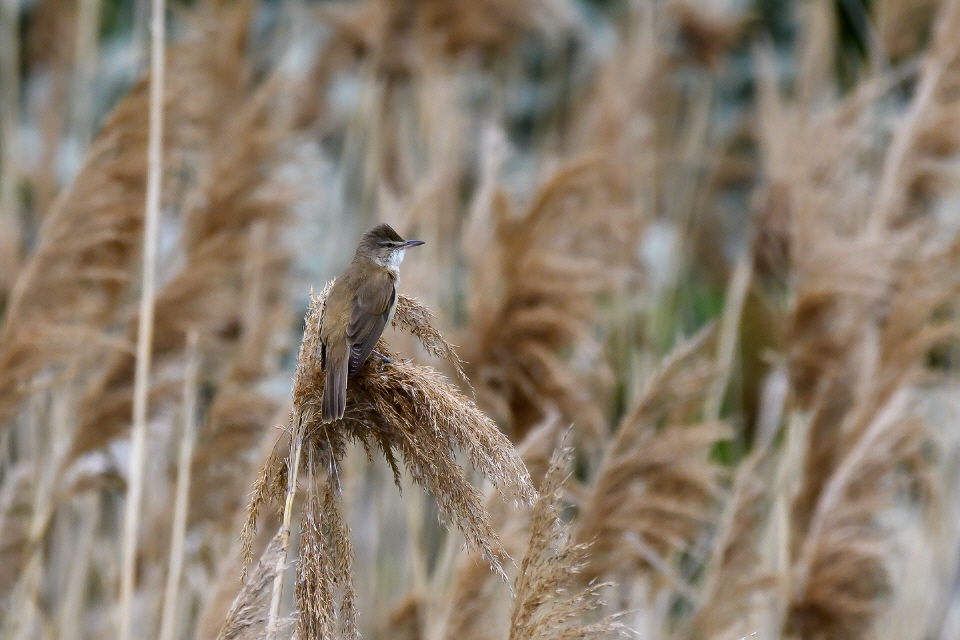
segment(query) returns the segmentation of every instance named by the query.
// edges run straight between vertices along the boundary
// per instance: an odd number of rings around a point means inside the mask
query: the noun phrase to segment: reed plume
[[[455,459],[455,447],[465,452],[473,465],[502,493],[529,505],[536,496],[525,467],[509,442],[477,407],[430,368],[397,357],[382,338],[376,349],[395,361],[384,365],[370,360],[348,384],[347,406],[344,418],[330,425],[320,425],[319,415],[324,375],[318,364],[319,330],[328,288],[313,299],[306,318],[293,392],[293,408],[290,427],[290,456],[284,466],[276,452],[257,478],[243,535],[249,545],[261,506],[286,500],[288,515],[296,488],[297,470],[302,464],[314,478],[309,486],[302,526],[309,527],[297,574],[297,626],[305,632],[331,634],[333,621],[350,637],[356,633],[350,578],[351,553],[348,532],[337,507],[342,461],[348,442],[357,442],[371,457],[374,449],[384,456],[400,486],[401,470],[398,456],[416,484],[433,495],[444,518],[462,533],[470,546],[481,554],[495,572],[505,579],[504,564],[508,558],[482,504],[482,498]],[[418,335],[434,337],[423,346],[446,353],[455,367],[457,361],[452,349],[428,323],[429,312],[410,298],[400,297],[396,316],[418,323]]]
[[[104,334],[116,320],[138,255],[146,184],[146,160],[148,78],[139,80],[105,120],[76,177],[51,206],[39,234],[39,244],[22,269],[9,300],[0,337],[0,423],[7,426],[18,403],[32,391],[32,379],[43,370],[58,371],[79,354],[90,354],[92,346],[110,344]],[[168,55],[171,80],[166,89],[164,146],[169,155],[166,176],[191,172],[192,149],[207,142],[199,132],[206,132],[205,123],[197,119],[204,93],[189,101],[176,99],[193,82],[208,88],[223,83],[220,69],[207,66],[211,59],[229,59],[216,46],[197,38],[171,48]],[[236,43],[235,25],[227,20],[222,37]]]
[[[250,640],[262,638],[266,628],[270,600],[274,579],[279,566],[281,569],[284,550],[279,532],[267,546],[254,569],[233,602],[221,629],[217,636],[217,640]]]
[[[262,247],[252,247],[253,227],[258,224],[266,225],[261,235],[264,242],[277,242],[277,225],[291,203],[293,195],[279,184],[270,168],[282,162],[278,151],[281,129],[270,120],[269,100],[279,82],[274,78],[248,95],[234,116],[221,125],[221,133],[212,142],[214,149],[203,168],[196,191],[188,201],[194,203],[185,212],[182,243],[185,253],[184,265],[159,291],[157,297],[157,322],[154,329],[153,350],[157,368],[183,353],[187,329],[195,328],[205,343],[227,349],[237,344],[245,332],[256,328],[243,326],[243,290],[236,283],[251,252],[264,251]],[[101,447],[124,432],[127,422],[125,418],[132,401],[132,356],[122,352],[110,359],[104,372],[87,392],[83,401],[78,429],[70,459]],[[172,385],[166,386],[162,382],[152,389],[152,405],[169,396]],[[282,252],[277,252],[274,265],[282,261]]]
[[[670,567],[673,554],[689,551],[704,532],[713,526],[723,492],[721,469],[706,457],[714,443],[730,438],[730,429],[722,423],[697,421],[711,383],[717,374],[716,365],[703,353],[713,329],[709,326],[673,350],[650,378],[607,446],[592,483],[580,502],[581,511],[576,533],[577,541],[592,543],[590,561],[583,574],[588,580],[628,568],[653,570],[682,592],[686,586]]]
[[[446,611],[442,624],[442,637],[451,639],[480,640],[502,638],[508,633],[509,619],[507,608],[511,595],[497,576],[489,571],[477,552],[462,552],[452,570],[453,575],[446,601]],[[557,447],[558,424],[554,418],[530,431],[516,449],[530,474],[535,486],[540,490]],[[508,508],[493,491],[488,491],[485,504],[509,554],[518,558],[524,554],[529,540],[529,512]],[[441,580],[446,576],[436,576]]]
[[[529,541],[514,588],[515,594],[510,622],[509,640],[548,640],[602,638],[624,635],[625,629],[608,618],[589,623],[591,612],[600,607],[599,592],[603,585],[592,583],[584,588],[577,586],[576,577],[588,563],[589,544],[576,543],[573,538],[570,525],[562,520],[563,490],[573,453],[561,444],[553,455],[540,490],[540,497],[533,506],[530,516],[530,532]]]
[[[593,443],[602,438],[603,414],[593,400],[590,386],[568,357],[560,355],[590,343],[599,295],[612,291],[624,262],[624,250],[631,240],[615,232],[621,211],[611,206],[612,188],[604,162],[595,157],[586,157],[564,164],[545,181],[522,214],[515,211],[504,192],[495,190],[489,203],[476,206],[463,243],[472,269],[468,307],[470,340],[466,340],[467,371],[476,387],[478,400],[519,440],[554,407]],[[604,215],[584,216],[582,210],[600,210]]]

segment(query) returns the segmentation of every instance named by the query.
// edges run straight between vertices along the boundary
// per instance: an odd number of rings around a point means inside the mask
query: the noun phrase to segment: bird
[[[352,262],[334,282],[327,297],[320,329],[320,358],[325,380],[321,406],[322,423],[328,423],[341,419],[345,414],[347,381],[361,368],[371,354],[384,329],[392,320],[396,307],[400,265],[407,249],[425,244],[419,240],[405,240],[388,224],[382,223],[362,235]],[[378,354],[382,361],[389,362],[388,358]]]

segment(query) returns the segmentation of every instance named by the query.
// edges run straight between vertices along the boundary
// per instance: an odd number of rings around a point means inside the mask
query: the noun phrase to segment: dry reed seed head
[[[793,569],[793,583],[797,587],[791,599],[784,632],[802,634],[814,629],[828,637],[866,638],[893,588],[890,573],[893,559],[889,525],[878,522],[876,514],[887,512],[911,487],[924,478],[923,469],[932,465],[924,453],[930,442],[930,435],[923,421],[909,415],[909,392],[901,389],[883,405],[854,446],[847,450],[821,492]]]
[[[456,371],[458,377],[469,386],[470,382],[464,371],[464,364],[455,351],[455,347],[444,339],[441,333],[432,325],[433,315],[430,309],[420,303],[415,299],[398,293],[398,304],[392,322],[395,327],[409,333],[418,339],[427,353],[444,361]]]
[[[306,517],[316,529],[308,535],[306,554],[319,550],[332,555],[326,559],[302,556],[300,600],[304,608],[298,623],[311,632],[328,628],[337,611],[343,624],[353,625],[353,597],[345,582],[350,560],[349,536],[336,507],[341,462],[351,441],[360,444],[368,454],[377,449],[391,466],[399,488],[401,461],[417,485],[434,495],[442,516],[458,527],[472,549],[478,550],[500,577],[506,579],[503,565],[509,560],[484,508],[481,493],[471,485],[456,459],[456,447],[466,452],[473,465],[503,494],[530,505],[537,497],[525,468],[509,441],[481,411],[434,370],[397,357],[381,338],[376,349],[395,361],[386,364],[370,361],[348,382],[345,418],[330,424],[321,424],[319,411],[325,378],[318,359],[319,329],[330,282],[320,296],[314,296],[306,317],[293,392],[294,409],[289,434],[295,438],[303,438],[303,461],[308,473],[327,478],[322,507],[317,507],[319,497],[315,496]],[[424,349],[445,353],[454,363],[458,362],[452,349],[429,323],[429,317],[416,302],[400,296],[396,315],[402,319],[400,326],[425,339]],[[279,500],[287,488],[278,482],[281,473],[274,458],[266,464],[257,480],[244,531],[244,540],[251,539],[260,505],[270,500]],[[336,587],[345,589],[338,609],[332,595]]]
[[[506,422],[518,440],[555,407],[582,432],[589,443],[602,441],[603,417],[595,401],[587,375],[561,354],[591,343],[598,296],[615,290],[632,258],[630,250],[640,231],[626,222],[630,216],[619,200],[618,186],[607,178],[606,165],[594,156],[584,156],[562,166],[544,181],[522,214],[514,213],[504,193],[497,193],[488,207],[477,207],[474,216],[487,216],[494,230],[487,247],[469,247],[473,264],[468,305],[473,339],[465,343],[471,347],[468,369],[477,386],[477,395],[486,406],[499,408],[497,418]],[[600,213],[582,216],[584,209]],[[473,219],[471,229],[479,224]]]
[[[454,444],[468,454],[471,463],[503,494],[530,505],[536,496],[525,467],[510,442],[474,404],[448,383],[434,369],[403,360],[377,370],[376,363],[371,360],[348,385],[348,414],[344,420],[345,426],[360,432],[360,422],[368,418],[381,444],[392,443],[407,459],[405,463],[430,465],[416,454],[423,449],[437,447],[435,455],[459,470],[452,456]],[[330,284],[315,301],[307,315],[305,336],[301,348],[294,390],[295,403],[308,419],[316,418],[308,410],[316,407],[316,399],[322,390],[323,373],[320,369],[317,353],[324,298]],[[452,348],[429,322],[431,316],[419,303],[400,295],[395,316],[402,318],[397,326],[424,340],[424,347],[428,352],[440,354],[456,367],[459,360]],[[386,355],[391,352],[382,338],[376,349]],[[354,390],[355,402],[349,407],[350,390]],[[307,434],[316,431],[308,427]]]
[[[724,507],[725,511],[706,567],[694,618],[695,629],[704,637],[728,637],[731,630],[742,630],[749,624],[745,615],[751,595],[775,584],[773,575],[765,575],[761,548],[762,538],[772,507],[772,496],[769,489],[776,481],[774,474],[778,459],[768,451],[756,449],[737,468],[731,491]]]
[[[273,585],[278,569],[282,568],[282,561],[285,555],[282,532],[278,532],[263,553],[246,583],[234,600],[226,619],[218,635],[216,640],[252,640],[262,638],[267,629],[268,613],[273,589]]]
[[[236,337],[222,332],[239,319],[240,294],[238,290],[224,286],[241,265],[246,242],[230,238],[223,238],[210,245],[159,291],[156,301],[156,320],[154,329],[153,358],[161,384],[154,383],[151,393],[151,405],[155,410],[158,401],[169,400],[177,385],[175,380],[162,385],[162,368],[167,359],[183,354],[188,329],[193,328],[201,332],[206,350],[219,346],[227,346],[236,341]],[[72,449],[66,460],[68,464],[85,453],[100,448],[126,432],[132,411],[135,358],[132,353],[120,352],[110,360],[101,376],[84,395],[81,402],[80,415]],[[128,336],[134,336],[136,321],[134,317],[128,330]]]
[[[249,474],[242,479],[245,487],[242,493],[236,490],[240,475],[252,471],[250,462],[246,458],[253,442],[257,442],[263,437],[264,425],[269,424],[277,411],[277,401],[245,388],[241,389],[220,389],[208,413],[207,421],[200,432],[197,444],[197,450],[192,459],[190,511],[190,527],[202,521],[232,526],[232,515],[242,510],[246,504],[246,492],[249,488]]]
[[[475,552],[461,553],[453,571],[453,580],[443,627],[443,637],[452,639],[495,640],[503,637],[510,626],[505,613],[511,595],[493,573],[488,571]],[[554,418],[535,429],[531,430],[517,448],[518,453],[529,471],[534,484],[540,490],[558,443],[559,422]],[[529,541],[529,513],[510,508],[489,491],[485,502],[495,527],[500,534],[505,548],[512,557],[521,557]]]
[[[282,504],[287,484],[287,467],[279,452],[289,448],[291,433],[289,429],[284,432],[268,455],[265,462],[257,474],[246,511],[246,517],[240,534],[241,546],[241,581],[245,581],[248,568],[253,559],[252,550],[262,509],[266,506],[278,506]]]
[[[855,445],[880,408],[897,389],[916,384],[920,377],[931,374],[928,364],[931,349],[947,343],[957,333],[951,322],[939,318],[959,291],[954,269],[960,265],[960,254],[956,240],[943,248],[930,248],[931,241],[916,231],[898,232],[890,243],[901,245],[883,266],[882,286],[873,287],[871,296],[851,295],[841,281],[821,295],[800,297],[793,314],[794,334],[790,363],[792,391],[801,408],[812,408],[804,473],[800,490],[793,504],[794,526],[799,531],[805,531],[824,485],[846,452]]]
[[[12,412],[28,392],[28,381],[50,363],[62,363],[75,354],[80,332],[70,330],[82,327],[94,333],[109,321],[129,278],[126,267],[133,263],[141,220],[145,179],[147,91],[145,82],[139,82],[114,109],[91,148],[76,178],[61,194],[46,217],[40,233],[39,245],[22,269],[9,299],[3,328],[0,332],[0,424],[7,426]],[[94,209],[99,215],[87,215]],[[64,349],[65,343],[74,348]]]
[[[582,639],[621,636],[625,630],[608,617],[592,623],[588,621],[590,612],[600,607],[599,590],[603,585],[591,584],[585,588],[578,587],[577,576],[583,569],[587,561],[589,544],[576,544],[572,538],[570,525],[562,520],[563,490],[572,457],[572,449],[564,447],[562,441],[553,455],[543,483],[540,496],[531,511],[529,541],[514,588],[515,597],[511,614],[509,640]]]
[[[338,490],[330,477],[324,482],[322,499],[312,480],[304,503],[301,530],[300,556],[295,593],[297,604],[296,634],[299,638],[335,638],[356,639],[360,637],[356,624],[357,615],[351,568],[353,555],[349,531],[338,509]]]
[[[38,246],[19,274],[0,336],[0,425],[6,425],[12,412],[30,389],[28,383],[39,371],[74,360],[91,335],[99,337],[115,318],[139,252],[146,182],[146,158],[148,78],[140,79],[104,121],[77,175],[45,213]],[[223,94],[205,101],[208,107],[205,115],[195,99],[178,100],[178,96],[196,96],[198,87],[226,86],[223,64],[230,56],[210,54],[219,38],[189,39],[168,51],[169,80],[166,89],[164,145],[168,155],[167,178],[189,171],[193,154],[175,154],[185,148],[203,146],[207,140],[197,132],[206,130],[201,115],[209,116],[211,103],[219,120],[224,102]],[[230,27],[217,32],[222,35],[243,28],[234,20],[219,21],[231,10],[224,10],[210,20]],[[166,179],[165,192],[170,190],[175,181]]]
[[[396,480],[400,477],[399,458],[417,485],[433,494],[443,515],[459,528],[471,546],[481,552],[497,572],[503,575],[503,564],[507,558],[483,508],[481,494],[469,482],[455,458],[455,445],[466,451],[473,464],[505,495],[511,495],[526,503],[535,494],[521,462],[507,440],[479,410],[432,369],[398,359],[379,373],[374,370],[375,364],[365,367],[349,382],[347,415],[333,427],[320,425],[318,412],[312,413],[305,424],[306,446],[315,448],[320,469],[334,477],[349,440],[357,441],[368,451],[378,449],[393,469]],[[316,370],[312,397],[306,399],[310,405],[318,408],[323,385],[322,371]],[[381,354],[397,359],[382,340],[376,347]]]
[[[708,453],[716,442],[731,438],[731,431],[725,423],[699,423],[699,413],[719,370],[703,350],[714,333],[709,325],[697,335],[675,348],[651,378],[609,443],[590,487],[581,502],[576,534],[579,541],[593,543],[585,576],[591,579],[632,564],[643,570],[668,566],[671,553],[688,551],[706,530],[713,528],[723,493],[721,467],[708,459]]]
[[[186,213],[181,238],[186,256],[182,269],[166,283],[157,296],[153,340],[153,366],[159,370],[167,360],[183,352],[187,329],[198,329],[209,352],[229,353],[239,347],[255,350],[258,345],[250,343],[263,328],[249,325],[244,307],[252,302],[245,297],[249,283],[243,282],[251,254],[265,254],[254,276],[266,281],[263,294],[277,296],[279,281],[275,273],[282,270],[284,259],[276,228],[295,195],[281,188],[276,177],[283,128],[270,121],[269,98],[276,93],[280,85],[271,79],[254,89],[250,95],[225,89],[219,93],[221,100],[239,102],[237,113],[226,119],[210,143],[200,177]],[[126,431],[132,407],[134,357],[129,353],[119,353],[108,364],[106,370],[85,396],[74,445],[66,460],[68,464],[82,454],[101,447]],[[220,115],[223,103],[196,106],[193,118],[211,117],[210,109]],[[151,391],[151,408],[169,397],[162,386]],[[240,367],[255,363],[255,358],[251,363],[217,366],[241,374]],[[216,424],[225,432],[239,433],[234,425]],[[137,323],[134,317],[127,332],[132,336]],[[247,449],[256,438],[246,438]],[[262,234],[252,233],[259,224]],[[267,343],[259,337],[261,349]]]

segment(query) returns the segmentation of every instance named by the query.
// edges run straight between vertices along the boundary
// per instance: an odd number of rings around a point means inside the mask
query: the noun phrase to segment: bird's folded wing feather
[[[350,352],[348,375],[352,376],[364,363],[374,348],[386,325],[390,309],[396,298],[395,280],[390,272],[385,271],[375,277],[370,278],[357,290],[347,328],[347,342]]]

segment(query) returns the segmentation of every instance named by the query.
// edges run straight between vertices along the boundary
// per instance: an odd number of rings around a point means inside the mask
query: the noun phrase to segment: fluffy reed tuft
[[[75,180],[59,196],[41,227],[39,245],[24,266],[11,293],[0,339],[0,425],[6,428],[15,409],[31,391],[30,381],[43,369],[68,362],[113,319],[113,314],[128,283],[142,223],[145,177],[148,83],[141,80],[116,107],[103,126]]]
[[[226,619],[218,635],[216,640],[250,640],[262,638],[266,628],[273,583],[278,569],[283,567],[282,560],[284,552],[280,534],[277,534],[269,544],[241,590],[232,603]]]
[[[561,445],[552,457],[537,500],[530,515],[530,538],[514,587],[515,597],[511,614],[509,640],[582,640],[623,635],[625,630],[610,619],[588,622],[591,612],[600,607],[599,592],[603,585],[592,583],[582,590],[576,586],[576,576],[587,566],[589,544],[574,543],[570,525],[561,519],[564,487],[574,451]]]
[[[505,610],[509,600],[509,594],[495,575],[488,571],[475,552],[462,553],[454,568],[446,615],[443,621],[443,637],[453,640],[484,640],[504,637],[507,632],[509,621],[500,611]],[[537,488],[540,489],[557,446],[557,421],[551,419],[528,433],[517,449]],[[529,541],[528,536],[529,512],[509,509],[489,491],[486,505],[509,553],[515,557],[523,554]]]
[[[925,466],[923,449],[930,439],[924,422],[907,414],[909,394],[903,390],[894,395],[869,426],[862,438],[846,456],[826,483],[792,569],[793,588],[784,628],[786,633],[807,637],[815,634],[829,638],[861,638],[867,636],[891,591],[889,560],[890,549],[889,530],[875,522],[875,515],[889,510],[898,492],[912,480],[898,473],[899,468],[921,471]]]
[[[182,269],[159,291],[156,302],[157,316],[153,344],[155,367],[183,353],[187,328],[198,329],[203,340],[226,349],[245,338],[244,331],[255,331],[256,327],[244,326],[244,291],[237,285],[250,254],[266,249],[251,246],[252,230],[258,223],[267,227],[264,241],[278,243],[278,234],[272,230],[289,207],[292,194],[278,185],[271,169],[278,162],[279,128],[271,123],[265,103],[277,84],[268,82],[242,102],[238,113],[228,120],[206,165],[193,198],[194,205],[187,210],[183,241],[186,255]],[[120,353],[111,359],[100,378],[87,392],[82,404],[78,429],[70,459],[101,447],[124,432],[131,402],[133,357],[127,353]],[[154,405],[168,394],[162,384],[151,390]]]
[[[309,489],[305,510],[306,543],[298,570],[298,626],[304,630],[330,629],[331,620],[339,620],[341,630],[354,631],[352,595],[346,584],[350,555],[348,532],[337,509],[342,461],[349,441],[360,443],[370,458],[377,449],[390,465],[399,488],[401,476],[399,457],[416,484],[433,495],[444,518],[457,527],[469,544],[489,562],[492,570],[505,579],[504,565],[508,558],[484,508],[481,494],[471,485],[455,458],[455,447],[465,452],[473,465],[502,493],[529,505],[537,497],[525,467],[509,441],[480,410],[432,369],[395,356],[382,338],[376,349],[395,361],[386,365],[373,358],[349,382],[345,418],[327,426],[319,421],[324,374],[318,365],[319,329],[330,284],[319,296],[313,297],[306,319],[293,392],[290,457],[284,466],[275,453],[258,476],[242,537],[249,546],[261,506],[290,497],[289,469],[303,464],[311,475],[324,483],[323,489]],[[401,297],[396,315],[412,323],[418,335],[430,337],[423,347],[443,352],[457,366],[454,351],[428,323],[429,312],[411,298]],[[339,606],[333,599],[340,588]]]
[[[649,381],[608,445],[591,487],[581,501],[581,514],[576,539],[592,543],[590,563],[583,575],[592,578],[631,566],[666,571],[671,553],[688,551],[706,529],[712,525],[722,495],[721,468],[708,460],[707,455],[715,443],[730,437],[730,429],[721,423],[697,423],[698,417],[717,369],[703,351],[712,333],[711,325],[692,338],[676,347]],[[669,573],[663,577],[676,583],[677,577]]]
[[[147,108],[149,79],[141,78],[104,121],[76,176],[44,213],[38,246],[22,269],[10,297],[0,337],[0,425],[7,426],[16,407],[31,392],[33,379],[43,370],[56,372],[80,355],[90,355],[91,346],[106,344],[105,331],[114,323],[136,263],[140,244],[146,183]],[[165,178],[193,173],[195,149],[211,142],[207,137],[213,111],[220,117],[225,91],[234,91],[240,73],[223,65],[240,57],[237,52],[244,33],[243,11],[220,11],[204,25],[218,24],[218,37],[201,37],[199,26],[186,40],[168,51],[170,82],[166,83],[164,108],[166,163]]]
[[[614,187],[606,173],[607,165],[595,157],[586,157],[564,164],[543,183],[523,213],[515,212],[504,192],[496,191],[489,206],[477,205],[463,244],[471,265],[469,310],[468,372],[476,387],[478,400],[493,411],[497,420],[510,429],[518,442],[534,426],[542,422],[553,406],[593,442],[602,438],[603,416],[593,398],[587,376],[563,354],[590,342],[598,296],[610,291],[627,259],[624,250],[633,235],[617,233],[623,213],[610,204]],[[600,210],[604,215],[584,216],[583,210]]]

